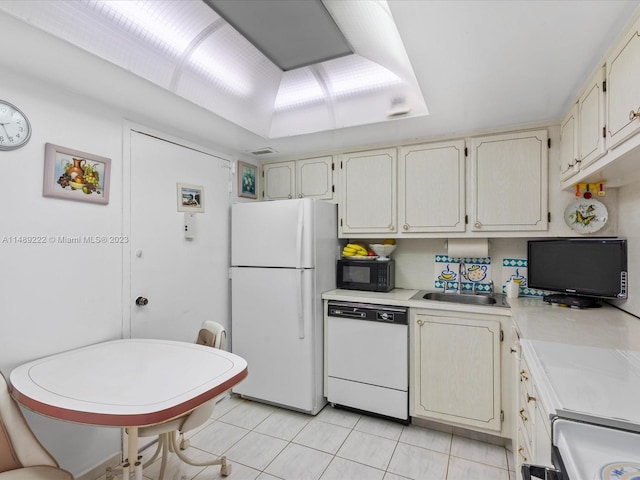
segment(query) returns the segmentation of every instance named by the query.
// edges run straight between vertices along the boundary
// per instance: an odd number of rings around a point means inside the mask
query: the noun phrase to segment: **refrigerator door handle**
[[[303,242],[304,213],[304,206],[302,202],[299,202],[298,210],[297,229],[297,236],[296,240],[297,256],[298,256],[297,261],[298,263],[297,268],[302,268],[303,256],[302,248]]]
[[[298,319],[299,339],[305,339],[304,316],[303,291],[303,282],[304,270],[300,268],[300,275],[298,279],[297,286],[298,312]]]

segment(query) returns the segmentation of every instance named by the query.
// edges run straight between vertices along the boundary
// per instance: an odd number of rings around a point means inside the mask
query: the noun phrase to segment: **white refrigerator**
[[[337,205],[325,201],[307,198],[303,199],[233,204],[231,212],[232,227],[231,280],[232,303],[231,336],[232,351],[247,360],[249,375],[233,391],[245,397],[317,415],[326,402],[323,391],[323,304],[320,294],[335,287],[335,268],[340,249],[337,237]]]

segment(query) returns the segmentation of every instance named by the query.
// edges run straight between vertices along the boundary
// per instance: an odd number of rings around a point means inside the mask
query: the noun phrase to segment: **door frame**
[[[237,159],[231,155],[223,153],[149,127],[125,119],[123,123],[123,152],[122,156],[123,166],[123,177],[122,181],[123,195],[122,220],[122,231],[124,236],[129,239],[122,256],[122,281],[121,302],[122,308],[121,339],[131,338],[132,329],[131,318],[131,309],[133,300],[131,296],[131,258],[132,254],[131,227],[131,138],[132,132],[150,136],[163,141],[194,150],[205,154],[214,156],[228,163],[226,167],[230,169],[229,182],[229,206],[233,189],[233,176]]]

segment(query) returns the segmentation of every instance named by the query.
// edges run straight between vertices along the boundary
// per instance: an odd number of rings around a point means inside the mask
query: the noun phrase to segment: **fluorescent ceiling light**
[[[262,137],[273,138],[386,121],[400,98],[404,117],[428,114],[421,92],[386,1],[382,0],[205,0],[1,0],[0,9],[148,80]],[[334,53],[322,52],[306,60],[288,52],[282,57],[274,50],[303,42],[292,38],[286,29],[298,26],[297,18],[317,22],[317,16],[323,20],[327,28],[341,31],[320,34],[321,41],[309,34],[312,43]],[[243,15],[260,27],[246,32],[258,43],[266,32],[265,43],[257,48],[208,5],[223,7],[231,19],[227,6],[246,7]],[[339,40],[337,50],[333,49],[335,39]],[[281,67],[269,59],[276,58]],[[303,66],[307,61],[316,62]]]

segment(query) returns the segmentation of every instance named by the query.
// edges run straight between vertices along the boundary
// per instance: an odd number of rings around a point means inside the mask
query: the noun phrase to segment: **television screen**
[[[528,240],[528,279],[529,287],[542,290],[601,298],[627,298],[626,280],[627,276],[627,249],[626,240],[615,238],[566,238],[550,240]]]

